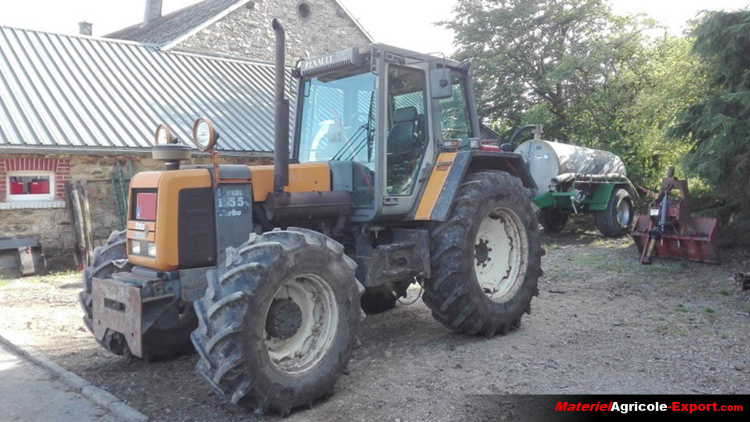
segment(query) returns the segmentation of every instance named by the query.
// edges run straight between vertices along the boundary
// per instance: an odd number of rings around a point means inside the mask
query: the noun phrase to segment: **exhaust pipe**
[[[289,101],[285,95],[285,31],[283,26],[278,19],[273,19],[272,23],[272,27],[275,33],[276,42],[275,63],[275,136],[274,159],[274,192],[281,193],[288,184],[289,168],[289,128],[290,124],[289,107]]]

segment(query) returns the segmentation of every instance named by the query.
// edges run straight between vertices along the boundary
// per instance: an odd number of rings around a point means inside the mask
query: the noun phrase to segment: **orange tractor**
[[[251,408],[285,413],[329,393],[347,365],[365,310],[374,312],[392,307],[414,282],[424,287],[423,299],[437,320],[456,332],[489,337],[516,329],[537,290],[542,250],[530,193],[534,185],[520,155],[481,144],[469,65],[379,44],[351,49],[301,63],[293,72],[298,84],[295,125],[290,149],[289,100],[285,99],[284,29],[277,20],[272,24],[277,35],[275,153],[273,166],[219,165],[219,130],[207,119],[198,119],[193,129],[194,144],[213,155],[213,165],[181,166],[193,149],[176,141],[166,125],[158,128],[154,157],[168,163],[165,170],[138,173],[131,180],[127,231],[113,234],[108,243],[95,251],[94,264],[85,271],[85,289],[81,294],[85,322],[101,345],[114,353],[147,359],[179,353],[193,346],[200,356],[198,371],[223,399]]]

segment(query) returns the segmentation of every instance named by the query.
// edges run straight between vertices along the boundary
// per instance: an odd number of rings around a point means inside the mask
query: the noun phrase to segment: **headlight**
[[[161,145],[172,144],[177,143],[177,139],[170,128],[166,124],[161,124],[157,129],[155,133],[155,145]]]
[[[214,148],[219,137],[218,133],[212,121],[206,118],[198,118],[193,125],[193,141],[197,148],[202,151],[209,152],[213,151]]]
[[[140,241],[132,240],[131,243],[131,253],[135,255],[140,255],[142,250],[141,249],[141,243]]]
[[[155,243],[153,243],[149,242],[148,244],[147,242],[147,255],[151,257],[156,257],[156,247]]]

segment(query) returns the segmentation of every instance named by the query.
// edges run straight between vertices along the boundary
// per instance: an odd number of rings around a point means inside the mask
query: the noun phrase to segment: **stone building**
[[[271,17],[282,17],[289,32],[291,59],[371,42],[366,33],[336,0],[270,1],[242,1],[208,0],[161,17],[161,0],[148,0],[145,21],[104,38],[55,34],[0,26],[0,237],[38,236],[50,264],[71,263],[76,240],[65,188],[73,182],[85,181],[91,210],[95,243],[101,243],[112,230],[122,226],[126,191],[122,187],[132,172],[162,167],[149,156],[154,131],[159,123],[167,123],[182,142],[189,144],[191,124],[199,115],[211,118],[221,133],[220,147],[225,163],[270,163],[273,145],[273,70],[272,66],[273,34],[267,30]],[[207,157],[197,156],[197,161],[207,161]]]
[[[274,61],[274,35],[269,23],[274,18],[279,18],[287,29],[287,57],[289,64],[294,64],[298,59],[318,56],[351,47],[364,46],[373,42],[372,38],[338,0],[207,0],[163,16],[161,12],[162,0],[148,0],[143,22],[110,34],[106,37],[159,45],[162,49],[191,51],[207,54],[220,54],[266,61]]]

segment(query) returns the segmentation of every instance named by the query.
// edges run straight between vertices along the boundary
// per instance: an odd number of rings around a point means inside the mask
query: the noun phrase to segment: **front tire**
[[[114,273],[121,270],[114,264],[117,262],[123,262],[127,260],[126,244],[126,230],[121,231],[113,231],[103,245],[95,248],[92,255],[91,265],[84,269],[83,275],[84,289],[79,294],[79,302],[84,312],[84,324],[92,331],[92,314],[93,306],[91,294],[93,278],[109,278]]]
[[[518,327],[523,313],[529,313],[531,298],[538,293],[537,282],[542,273],[540,266],[542,253],[537,220],[528,194],[518,178],[501,171],[483,171],[468,176],[457,194],[449,219],[431,230],[432,277],[425,284],[424,300],[436,319],[456,332],[489,336],[506,333]]]
[[[337,379],[346,369],[360,323],[364,316],[360,308],[360,297],[364,289],[355,278],[356,263],[346,256],[342,245],[320,233],[304,229],[291,228],[254,235],[238,249],[231,264],[216,274],[210,273],[204,298],[194,303],[200,324],[191,337],[200,358],[197,369],[221,397],[237,405],[261,411],[273,410],[285,415],[296,407],[311,404],[331,391]]]
[[[145,332],[142,340],[143,348],[143,359],[149,361],[155,359],[167,358],[192,352],[191,344],[189,339],[190,333],[197,325],[196,317],[189,303],[182,302],[173,305],[169,308],[161,310],[161,314],[166,318],[157,320],[153,326]],[[95,248],[92,257],[91,266],[85,268],[83,274],[84,290],[79,293],[79,301],[84,312],[83,320],[87,328],[93,333],[93,317],[92,284],[94,278],[111,278],[114,273],[122,271],[130,271],[131,265],[127,262],[126,241],[126,230],[112,232],[104,245]],[[99,343],[103,348],[116,355],[129,355],[130,352],[123,334],[109,330]]]
[[[623,188],[616,188],[613,193],[610,199],[606,210],[595,213],[595,224],[603,236],[616,238],[627,234],[633,220],[634,211],[633,210],[633,201],[629,192]]]

